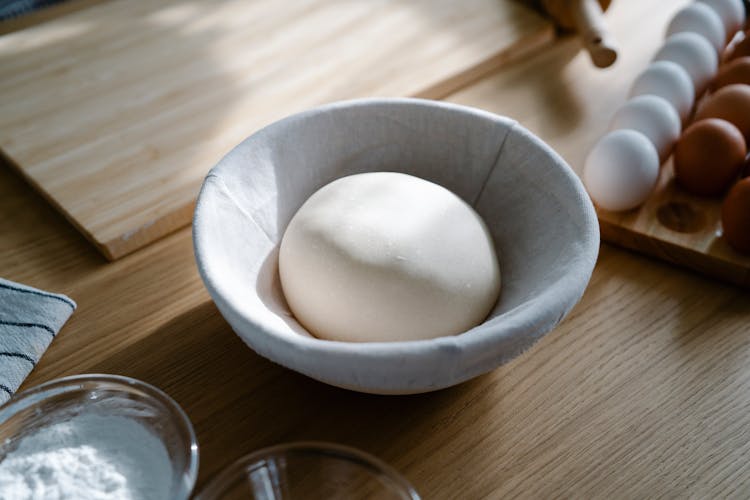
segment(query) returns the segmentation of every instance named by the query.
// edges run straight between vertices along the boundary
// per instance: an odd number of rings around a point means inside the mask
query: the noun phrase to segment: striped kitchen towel
[[[18,388],[34,367],[53,339],[76,308],[75,302],[65,296],[46,292],[0,278],[0,404],[6,402]]]
[[[0,0],[0,20],[8,19],[20,16],[29,12],[58,3],[60,3],[65,0]]]

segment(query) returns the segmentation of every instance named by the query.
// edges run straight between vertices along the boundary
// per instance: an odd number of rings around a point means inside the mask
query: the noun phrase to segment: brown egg
[[[730,61],[739,57],[750,56],[750,37],[746,31],[744,38],[729,48],[727,60],[731,60]]]
[[[712,91],[733,84],[750,84],[750,56],[744,56],[736,59],[722,66],[719,70],[710,87]]]
[[[674,152],[674,169],[677,182],[688,192],[704,196],[714,196],[723,193],[736,178],[743,166],[746,154],[746,145],[741,133],[735,126],[724,120],[711,118],[696,122],[687,128],[676,144]]]
[[[740,174],[741,179],[742,178],[749,177],[750,175],[750,156],[746,156],[744,164]]]
[[[742,133],[746,140],[750,139],[750,85],[734,84],[730,84],[720,89],[709,97],[697,112],[694,119],[695,121],[702,120],[706,118],[719,118],[730,122],[736,126]]]
[[[744,178],[734,185],[728,194],[722,205],[722,221],[724,236],[727,242],[734,248],[740,252],[746,253],[750,253],[750,178]]]

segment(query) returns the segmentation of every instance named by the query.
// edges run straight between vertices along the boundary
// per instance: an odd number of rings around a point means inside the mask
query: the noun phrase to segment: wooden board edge
[[[701,252],[628,229],[599,217],[600,233],[603,241],[677,265],[700,273],[710,278],[718,279],[738,286],[745,289],[750,289],[750,270],[727,261],[714,258]]]
[[[546,28],[532,34],[521,37],[517,41],[486,59],[447,78],[411,95],[411,97],[437,100],[443,99],[473,84],[508,64],[515,62],[544,48],[556,40],[556,31],[552,24],[548,23]]]
[[[60,214],[81,234],[100,251],[105,258],[110,261],[114,260],[100,244],[96,240],[90,232],[82,226],[51,196],[31,177],[9,156],[0,148],[0,166],[4,164],[19,174],[24,181]]]
[[[165,215],[157,218],[143,226],[126,234],[103,242],[93,241],[99,250],[111,261],[117,260],[130,254],[191,225],[197,197],[197,191],[196,196],[192,201],[185,204]]]

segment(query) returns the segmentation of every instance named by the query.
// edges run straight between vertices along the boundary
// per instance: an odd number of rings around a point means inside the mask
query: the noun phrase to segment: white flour
[[[171,466],[166,449],[159,439],[140,424],[130,418],[115,416],[81,415],[64,422],[54,424],[22,439],[17,449],[9,453],[0,463],[0,499],[27,500],[104,500],[160,500],[168,498],[172,472]]]

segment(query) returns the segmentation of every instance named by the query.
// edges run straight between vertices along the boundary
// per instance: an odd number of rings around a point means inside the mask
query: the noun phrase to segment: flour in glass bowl
[[[119,416],[84,414],[43,428],[21,439],[17,448],[9,452],[0,462],[0,499],[27,500],[160,500],[168,498],[173,474],[171,463],[166,449],[159,438],[133,419]]]

